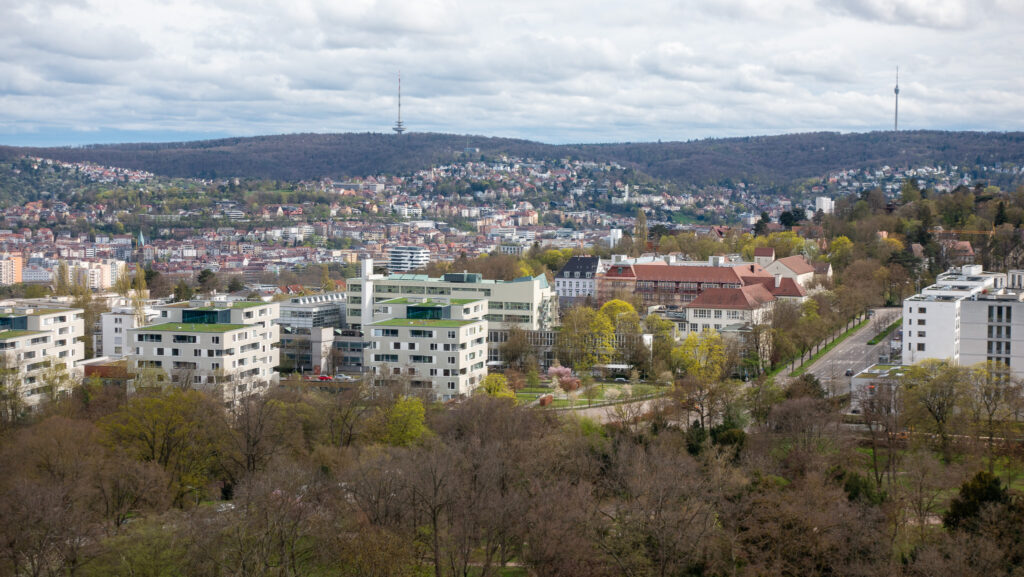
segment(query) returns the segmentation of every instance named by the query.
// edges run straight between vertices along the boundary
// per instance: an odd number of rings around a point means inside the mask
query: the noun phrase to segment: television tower
[[[898,131],[898,113],[899,89],[898,80],[899,70],[897,65],[896,74],[896,84],[894,89],[895,99],[894,129],[894,132]]]
[[[396,134],[401,135],[406,129],[401,119],[401,77],[399,71],[398,80],[398,115],[397,120],[395,124],[392,129]]]

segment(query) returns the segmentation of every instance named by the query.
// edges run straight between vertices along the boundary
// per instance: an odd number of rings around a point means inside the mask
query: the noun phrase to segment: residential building
[[[597,280],[601,267],[600,258],[595,256],[573,256],[566,263],[555,275],[555,291],[563,304],[570,304],[574,301],[597,297]]]
[[[110,311],[100,314],[100,331],[94,338],[94,351],[98,352],[100,356],[116,359],[124,357],[132,351],[132,345],[127,339],[127,331],[137,326],[135,309],[131,307],[119,306]],[[157,320],[160,315],[159,311],[149,307],[145,307],[142,314],[146,317],[144,324],[149,324]]]
[[[558,317],[558,301],[545,276],[524,277],[510,281],[486,280],[476,273],[448,273],[439,278],[433,278],[426,275],[402,274],[381,275],[372,273],[374,261],[367,259],[362,262],[361,277],[348,279],[348,299],[347,308],[348,324],[358,329],[364,318],[373,318],[372,311],[374,305],[383,301],[400,297],[438,297],[480,299],[487,300],[489,312],[485,319],[495,328],[509,328],[513,326],[527,330],[538,330],[553,327]]]
[[[278,379],[280,327],[275,322],[279,314],[279,302],[241,301],[230,302],[197,300],[153,307],[158,314],[154,324],[127,329],[128,342],[132,348],[127,354],[129,361],[128,369],[138,376],[132,387],[148,386],[150,380],[175,382],[219,393],[226,404],[231,404],[244,397],[264,391]],[[146,373],[147,369],[153,370],[151,379]]]
[[[65,380],[68,388],[79,380],[76,365],[84,359],[84,343],[80,340],[84,334],[84,310],[72,308],[39,308],[18,303],[0,306],[0,353],[3,359],[5,380],[17,387],[22,400],[27,407],[33,408],[52,396],[66,394],[68,390],[50,391],[53,383],[45,382],[44,375],[51,367],[63,369],[70,378]]]
[[[188,322],[167,322],[130,329],[127,334],[135,349],[128,357],[129,363],[128,370],[136,375],[132,389],[167,381],[219,393],[223,402],[229,406],[246,397],[266,391],[278,378],[275,368],[278,364],[277,327],[272,325],[266,328],[247,324]],[[154,371],[151,378],[147,376],[147,371]]]
[[[424,392],[442,401],[469,395],[486,375],[488,321],[484,321],[488,303],[485,299],[465,299],[438,297],[401,297],[380,302],[373,307],[374,321],[366,324],[363,330],[368,345],[364,352],[364,364],[373,375],[376,383],[398,382],[412,389]]]
[[[826,197],[820,196],[815,198],[815,212],[820,211],[824,214],[833,214],[834,212],[835,203],[833,199]]]
[[[902,329],[904,346],[902,357],[904,364],[913,364],[925,359],[948,359],[956,363],[961,363],[961,334],[964,304],[985,293],[1005,293],[1007,275],[1003,273],[983,272],[981,265],[964,265],[938,275],[934,284],[927,287],[920,292],[904,300]],[[988,335],[988,304],[978,305],[971,304],[970,315],[972,349],[971,358],[977,358],[977,343],[989,341],[978,334]],[[1012,320],[1008,323],[1005,315],[1000,318],[993,317],[992,327],[1012,325]],[[1022,278],[1017,271],[1011,271],[1011,278]],[[1013,306],[1011,298],[1004,304],[991,306]],[[999,357],[1008,356],[1000,353]]]
[[[393,273],[398,272],[406,272],[426,267],[430,260],[430,254],[429,250],[423,247],[415,246],[396,246],[388,249],[388,271]]]
[[[776,260],[763,268],[766,272],[773,275],[779,275],[784,278],[790,278],[795,280],[801,287],[806,288],[811,285],[815,274],[815,268],[804,255],[794,255]]]
[[[710,288],[705,290],[692,301],[685,305],[686,316],[683,322],[677,322],[682,333],[710,330],[720,331],[725,327],[732,325],[754,325],[763,323],[777,298],[762,284],[756,283],[738,288]]]
[[[22,256],[19,254],[6,253],[0,257],[0,285],[7,285],[22,283],[22,271],[24,264]]]

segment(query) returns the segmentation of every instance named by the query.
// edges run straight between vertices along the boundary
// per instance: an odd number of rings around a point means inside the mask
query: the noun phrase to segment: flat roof
[[[47,331],[14,330],[7,330],[9,331],[0,332],[0,340],[6,340],[14,338],[37,334],[42,334]]]
[[[463,305],[486,300],[484,299],[464,299],[460,298],[444,299],[434,299],[428,298],[424,302],[414,297],[400,297],[383,301],[377,304],[395,304],[419,306],[442,306],[450,304],[455,305]]]
[[[482,320],[451,320],[445,319],[441,320],[421,319],[389,319],[369,324],[373,326],[394,327],[402,327],[406,326],[421,327],[456,328],[478,322],[486,322]]]
[[[223,333],[241,329],[250,328],[250,325],[238,324],[213,324],[191,323],[178,323],[171,322],[162,324],[140,327],[134,330],[139,331],[178,332],[213,333]]]
[[[231,308],[240,309],[255,307],[265,305],[269,305],[270,303],[259,301],[236,301],[231,304]]]

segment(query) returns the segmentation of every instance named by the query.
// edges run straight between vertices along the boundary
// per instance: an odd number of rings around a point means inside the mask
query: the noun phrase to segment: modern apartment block
[[[364,318],[372,318],[372,310],[374,305],[383,301],[400,297],[419,298],[482,299],[488,301],[488,312],[486,319],[495,328],[510,328],[514,326],[526,330],[538,330],[551,328],[556,322],[558,315],[558,299],[544,275],[525,277],[510,281],[484,280],[481,275],[474,273],[448,273],[437,279],[424,275],[402,274],[380,275],[372,273],[373,261],[368,259],[362,262],[361,277],[348,279],[348,321],[350,325],[361,325]]]
[[[108,357],[112,359],[122,358],[131,352],[133,348],[127,337],[127,330],[137,327],[135,308],[121,306],[100,315],[100,332],[94,337],[94,349],[98,356]],[[159,312],[147,306],[143,313],[146,318],[145,324],[150,324],[159,318]]]
[[[137,375],[135,386],[145,386],[149,373],[159,380],[166,380],[198,388],[218,391],[227,405],[247,396],[263,392],[279,379],[276,369],[279,363],[279,328],[274,322],[279,314],[278,303],[250,302],[215,303],[194,301],[154,307],[159,313],[158,324],[128,329],[128,339],[134,348],[128,357],[130,370]]]
[[[969,365],[990,360],[1008,363],[1015,373],[1024,374],[1024,356],[1017,352],[1022,346],[1013,346],[1014,334],[1024,337],[1024,305],[1020,302],[1024,291],[1024,271],[1010,271],[1008,275],[1004,273],[984,272],[980,265],[964,265],[939,275],[933,285],[906,299],[903,304],[903,364],[913,364],[925,359],[947,359],[959,364]]]
[[[376,383],[397,382],[408,385],[410,389],[430,393],[435,399],[448,400],[470,394],[487,374],[487,341],[488,323],[484,320],[487,310],[487,300],[435,297],[401,297],[384,301],[374,306],[374,321],[365,325],[363,331],[368,344],[364,354],[364,364],[373,375]]]
[[[62,367],[72,378],[67,381],[68,385],[77,381],[76,364],[84,359],[84,313],[83,309],[43,308],[15,304],[0,307],[0,353],[3,357],[5,381],[18,387],[25,405],[30,408],[38,405],[50,395],[67,394],[66,390],[52,391],[42,377],[51,366]]]
[[[426,266],[430,261],[430,254],[429,250],[423,247],[415,246],[396,246],[388,249],[388,271],[394,273],[412,271]]]

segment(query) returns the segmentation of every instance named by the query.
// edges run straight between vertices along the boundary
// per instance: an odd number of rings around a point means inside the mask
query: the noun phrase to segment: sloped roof
[[[776,261],[792,271],[796,274],[805,274],[814,272],[814,268],[803,255],[795,255],[783,258]]]
[[[709,283],[733,283],[742,284],[741,274],[760,275],[766,274],[759,265],[747,264],[740,266],[672,266],[650,264],[633,265],[637,280]]]
[[[600,262],[599,257],[593,256],[572,256],[566,263],[557,273],[556,277],[564,276],[564,273],[572,273],[577,272],[584,273],[588,272],[593,273],[597,273]]]
[[[756,247],[754,251],[754,257],[769,257],[774,258],[775,253],[774,248],[770,247]]]
[[[757,284],[763,286],[775,297],[802,297],[806,296],[806,291],[793,278],[785,277],[779,279],[779,286],[775,286],[775,277],[768,277],[744,277],[745,284],[750,285]]]
[[[686,308],[707,308],[753,310],[757,309],[767,303],[776,299],[763,285],[758,283],[738,288],[711,288],[704,291],[692,301],[686,305]]]

